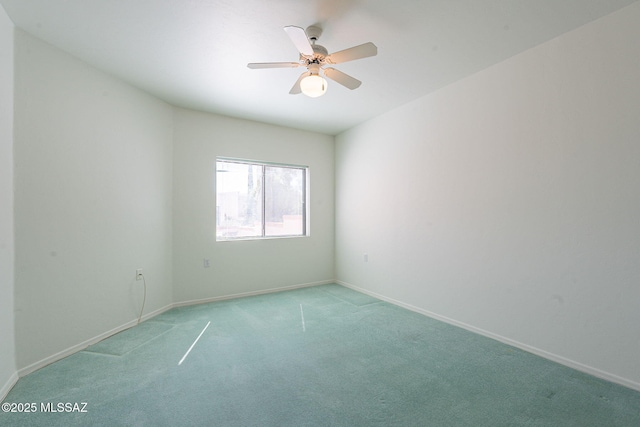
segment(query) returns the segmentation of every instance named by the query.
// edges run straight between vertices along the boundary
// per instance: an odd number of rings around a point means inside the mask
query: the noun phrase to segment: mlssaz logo
[[[51,413],[60,412],[64,412],[69,413],[73,412],[84,413],[88,412],[86,408],[87,404],[86,402],[74,403],[67,402],[65,403],[61,402],[55,403],[50,402],[46,403],[42,402],[40,405],[41,412],[53,412]]]

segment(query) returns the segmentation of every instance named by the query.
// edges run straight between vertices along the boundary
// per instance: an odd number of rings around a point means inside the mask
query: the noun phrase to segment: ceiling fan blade
[[[333,64],[337,64],[358,59],[369,57],[377,55],[377,48],[375,44],[369,42],[357,46],[333,53],[326,57],[325,60],[328,63]]]
[[[300,83],[304,77],[305,77],[311,74],[308,72],[303,72],[299,77],[291,89],[289,93],[294,95],[296,94],[300,94],[301,92],[301,88]]]
[[[290,38],[297,49],[302,55],[307,56],[313,56],[314,52],[306,33],[304,29],[296,26],[287,26],[283,28]]]
[[[333,68],[325,68],[324,71],[324,75],[329,78],[346,87],[352,90],[358,88],[362,82],[340,71]]]
[[[299,66],[302,64],[295,62],[276,62],[272,63],[250,63],[246,66],[251,69],[277,68],[294,68]]]

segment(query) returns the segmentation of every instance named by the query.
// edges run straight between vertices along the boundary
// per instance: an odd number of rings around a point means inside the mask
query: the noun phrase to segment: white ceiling
[[[0,0],[7,13],[18,27],[158,97],[178,106],[335,135],[355,125],[478,71],[639,0],[53,0]],[[327,95],[314,99],[301,95],[288,95],[289,90],[304,68],[250,70],[245,65],[250,62],[298,61],[298,53],[282,28],[287,25],[305,27],[319,23],[324,31],[318,43],[333,52],[370,41],[378,46],[378,56],[341,64],[334,67],[363,81],[361,88],[351,91],[330,80]]]

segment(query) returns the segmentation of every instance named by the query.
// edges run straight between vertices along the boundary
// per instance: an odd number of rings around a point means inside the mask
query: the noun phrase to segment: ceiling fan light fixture
[[[292,95],[303,93],[307,96],[315,98],[324,95],[327,89],[327,81],[320,74],[351,90],[358,88],[362,84],[359,80],[331,67],[326,68],[325,65],[332,65],[377,55],[377,47],[370,42],[329,54],[326,48],[316,43],[322,32],[320,27],[312,25],[305,30],[296,26],[287,26],[283,28],[300,54],[298,62],[249,63],[247,67],[252,69],[271,68],[287,68],[306,67],[307,71],[300,75],[288,93]]]
[[[322,77],[316,74],[313,74],[303,78],[300,82],[300,88],[303,94],[313,98],[321,96],[325,94],[327,89],[327,81]]]

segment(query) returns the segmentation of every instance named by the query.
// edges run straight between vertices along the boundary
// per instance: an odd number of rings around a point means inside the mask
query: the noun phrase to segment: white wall
[[[526,52],[338,136],[336,144],[336,276],[341,282],[522,346],[552,358],[640,390],[640,165],[640,42],[640,2]]]
[[[212,299],[279,288],[329,282],[334,279],[333,172],[334,146],[333,137],[252,122],[176,109],[109,76],[22,31],[16,32],[15,125],[15,350],[18,369],[22,375],[78,349],[135,321],[142,301],[142,283],[134,281],[136,268],[143,268],[148,286],[145,314],[156,312],[176,302]],[[215,243],[215,158],[219,155],[309,165],[311,177],[311,236],[307,238]],[[204,270],[202,258],[211,258],[211,267]],[[11,234],[10,217],[5,224]],[[14,287],[7,286],[7,297]]]
[[[334,277],[334,204],[333,181],[334,141],[330,136],[180,109],[176,109],[174,120],[174,266],[174,301],[181,302],[214,298],[285,287],[332,281]],[[215,242],[215,166],[216,156],[232,157],[310,166],[310,237],[301,238]],[[211,259],[211,268],[203,268],[203,258]]]
[[[13,50],[14,26],[0,5],[0,401],[17,379],[15,358],[14,313],[14,221],[13,207],[14,201],[13,176],[13,71],[14,59]]]
[[[171,305],[172,137],[172,107],[109,76],[21,31],[16,31],[15,134],[16,330],[17,364],[22,374],[103,333],[121,327],[137,318],[142,300],[142,281],[135,282],[135,268],[143,268],[148,287],[145,313]]]

